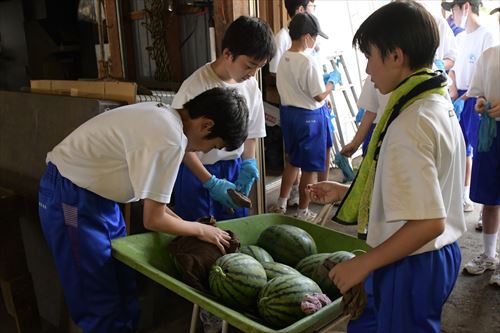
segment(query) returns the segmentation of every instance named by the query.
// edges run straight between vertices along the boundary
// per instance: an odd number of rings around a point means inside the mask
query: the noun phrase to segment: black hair
[[[302,6],[305,10],[309,2],[314,2],[314,0],[285,0],[285,7],[290,18],[293,18],[296,12],[296,10]]]
[[[482,4],[482,2],[474,1],[467,1],[470,5],[471,9],[474,14],[479,15],[479,9]],[[465,3],[460,3],[462,4],[457,4],[461,10]]]
[[[236,89],[216,87],[202,93],[185,103],[183,107],[187,110],[190,118],[193,119],[204,117],[215,121],[211,131],[206,137],[206,139],[220,138],[224,141],[226,150],[231,151],[237,149],[243,144],[247,137],[248,133],[248,121],[249,113],[245,98],[238,93]]]
[[[383,59],[391,52],[399,47],[409,59],[409,66],[412,70],[424,67],[429,67],[432,65],[436,50],[439,44],[439,35],[437,25],[434,18],[423,6],[412,0],[407,1],[393,2],[388,4],[380,8],[369,16],[361,25],[353,37],[352,45],[357,48],[366,55],[370,55],[370,46],[372,45],[378,48]]]
[[[252,57],[259,61],[264,60],[269,61],[274,57],[276,50],[272,29],[270,27],[266,22],[256,17],[241,16],[231,23],[225,33],[222,42],[222,51],[227,48],[231,53],[234,59],[241,55]]]

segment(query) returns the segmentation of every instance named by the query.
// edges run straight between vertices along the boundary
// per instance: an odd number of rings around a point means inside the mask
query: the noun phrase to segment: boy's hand
[[[441,71],[445,72],[445,65],[443,60],[441,59],[436,59],[435,58],[434,63],[438,70],[442,70]]]
[[[455,113],[458,119],[460,120],[460,117],[464,107],[464,103],[465,103],[464,99],[460,98],[457,98],[453,103]]]
[[[311,201],[321,204],[326,204],[335,202],[341,200],[341,189],[342,185],[336,182],[326,181],[307,185],[306,190],[309,194]]]
[[[499,101],[492,103],[492,104],[491,108],[487,111],[490,117],[492,118],[496,118],[500,117],[500,101]]]
[[[259,173],[255,159],[249,159],[247,160],[243,160],[240,167],[240,171],[239,176],[235,183],[236,190],[246,196],[248,196],[253,184],[259,177]]]
[[[202,229],[201,235],[197,237],[203,241],[211,243],[217,246],[223,255],[227,254],[226,253],[225,248],[229,248],[230,244],[231,236],[225,231],[217,227],[210,225],[199,223]]]
[[[476,101],[475,107],[475,111],[479,113],[483,113],[485,110],[484,109],[486,105],[487,102],[485,98],[483,97],[478,97]]]
[[[345,145],[340,152],[343,155],[347,157],[350,157],[358,150],[359,146],[359,145],[351,141],[351,142]]]
[[[323,76],[324,82],[326,86],[329,83],[327,82],[332,82],[335,88],[335,85],[341,84],[342,80],[341,79],[341,75],[339,71],[335,69],[333,71],[329,73],[325,73]]]
[[[225,206],[234,209],[238,207],[232,200],[227,192],[228,189],[235,189],[236,187],[234,184],[224,179],[219,179],[213,175],[208,181],[203,184],[203,187],[209,191],[210,197],[219,202]]]
[[[331,269],[329,273],[329,277],[335,284],[342,294],[344,294],[350,290],[350,289],[358,284],[363,282],[367,277],[370,272],[367,270],[366,265],[363,265],[359,259],[359,256],[354,258],[337,264]]]

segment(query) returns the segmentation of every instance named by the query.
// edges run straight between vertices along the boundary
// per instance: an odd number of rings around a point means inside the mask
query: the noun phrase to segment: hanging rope
[[[145,5],[146,19],[145,23],[143,23],[146,29],[150,34],[152,42],[150,46],[146,47],[150,57],[156,63],[156,69],[154,75],[154,79],[160,81],[173,81],[173,77],[172,70],[167,50],[168,41],[167,34],[168,29],[174,14],[172,0],[145,0],[144,5]]]

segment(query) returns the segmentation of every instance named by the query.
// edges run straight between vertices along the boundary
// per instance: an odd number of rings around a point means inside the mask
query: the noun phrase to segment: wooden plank
[[[121,44],[119,28],[119,24],[117,15],[117,11],[116,0],[105,0],[106,29],[107,28],[108,39],[110,54],[109,73],[112,78],[117,79],[124,79],[123,63],[122,59]]]

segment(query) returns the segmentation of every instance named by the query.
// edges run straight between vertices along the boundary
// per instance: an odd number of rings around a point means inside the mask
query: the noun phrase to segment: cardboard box
[[[125,102],[129,104],[136,103],[137,88],[137,84],[132,82],[108,81],[80,81],[58,80],[31,80],[30,83],[32,92],[74,96],[90,98],[104,99]]]

